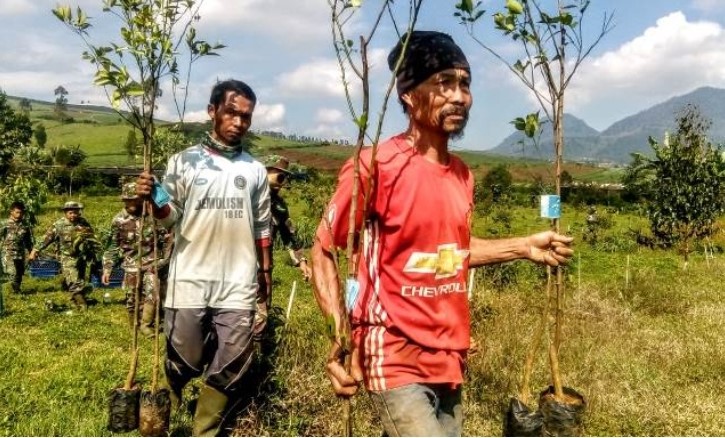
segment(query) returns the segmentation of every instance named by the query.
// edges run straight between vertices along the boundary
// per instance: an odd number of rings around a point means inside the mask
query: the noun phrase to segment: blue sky
[[[260,97],[252,128],[326,138],[354,138],[355,129],[348,112],[330,36],[329,11],[327,0],[204,0],[198,31],[205,40],[227,44],[220,57],[203,59],[194,67],[186,119],[203,121],[210,88],[217,79],[238,78],[250,84]],[[614,14],[614,28],[586,60],[569,88],[565,109],[601,131],[614,122],[674,96],[685,94],[701,86],[725,87],[725,0],[594,0],[586,18],[589,31],[597,31],[605,11]],[[93,69],[80,55],[83,50],[80,39],[64,27],[49,11],[59,3],[82,6],[96,20],[91,39],[99,43],[116,39],[118,25],[101,13],[102,0],[0,0],[0,40],[4,42],[0,58],[0,87],[8,94],[52,101],[55,87],[62,84],[69,92],[70,103],[107,104],[102,89],[92,85]],[[509,121],[538,108],[530,93],[501,63],[477,45],[452,15],[454,0],[427,0],[417,27],[450,33],[467,54],[472,68],[474,105],[465,136],[452,146],[458,149],[486,149],[496,145],[512,132]],[[384,22],[371,45],[372,79],[372,121],[377,124],[381,98],[390,77],[385,58],[396,41],[389,22]],[[518,54],[509,41],[492,31],[490,17],[478,25],[476,34],[502,54]],[[381,0],[363,0],[362,7],[350,24],[348,35],[352,37],[370,31],[370,16]],[[404,129],[406,122],[394,97],[389,104],[383,127],[383,137]],[[164,98],[158,110],[162,118],[173,119],[175,115],[171,102]],[[484,0],[485,10],[500,10],[505,0]],[[404,22],[406,1],[397,0],[396,13]],[[554,0],[542,0],[543,4],[553,5]]]

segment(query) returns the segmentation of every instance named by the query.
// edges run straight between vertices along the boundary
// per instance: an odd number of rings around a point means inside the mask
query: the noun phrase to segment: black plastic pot
[[[171,407],[170,393],[168,389],[164,388],[153,393],[149,391],[144,391],[141,395],[139,415],[139,431],[141,436],[164,436],[168,435]]]
[[[508,409],[504,420],[503,435],[508,437],[517,436],[541,436],[543,427],[543,415],[538,411],[532,411],[527,405],[517,398],[512,397],[509,402]]]
[[[554,386],[550,386],[540,393],[539,406],[539,411],[543,417],[543,429],[542,431],[544,436],[582,436],[582,421],[586,408],[586,401],[583,395],[571,388],[563,387],[563,400],[557,400],[554,395]]]
[[[122,388],[116,388],[111,391],[109,395],[109,412],[108,429],[113,432],[128,432],[137,429],[139,422],[139,404],[140,388],[137,386],[129,390]]]

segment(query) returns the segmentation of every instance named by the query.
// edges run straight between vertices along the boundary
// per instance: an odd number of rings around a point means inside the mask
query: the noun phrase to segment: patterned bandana
[[[470,66],[462,50],[449,35],[435,31],[426,31],[414,30],[409,39],[408,45],[397,74],[396,85],[399,96],[414,88],[434,74],[450,68],[459,68],[464,69],[470,73]],[[403,48],[403,44],[407,37],[406,33],[389,54],[388,63],[390,70],[394,71]]]
[[[239,144],[232,146],[226,145],[219,142],[212,137],[210,133],[206,133],[205,137],[202,139],[201,144],[206,147],[215,151],[229,159],[233,158],[244,150],[244,145],[240,142]]]

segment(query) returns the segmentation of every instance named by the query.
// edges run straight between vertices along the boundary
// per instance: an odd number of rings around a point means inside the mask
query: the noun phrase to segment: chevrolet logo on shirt
[[[427,273],[434,273],[436,278],[442,278],[454,276],[463,268],[463,262],[469,255],[469,251],[458,249],[457,244],[443,244],[438,246],[436,253],[414,252],[411,255],[404,268],[404,272]]]

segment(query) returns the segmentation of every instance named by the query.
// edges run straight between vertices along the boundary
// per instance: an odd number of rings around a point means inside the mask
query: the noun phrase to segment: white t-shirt
[[[171,214],[160,222],[165,226],[175,225],[175,244],[171,258],[165,306],[171,308],[205,308],[255,309],[257,288],[257,258],[255,240],[270,237],[270,194],[265,167],[245,151],[230,159],[200,145],[196,145],[170,157],[162,184],[170,196]]]

